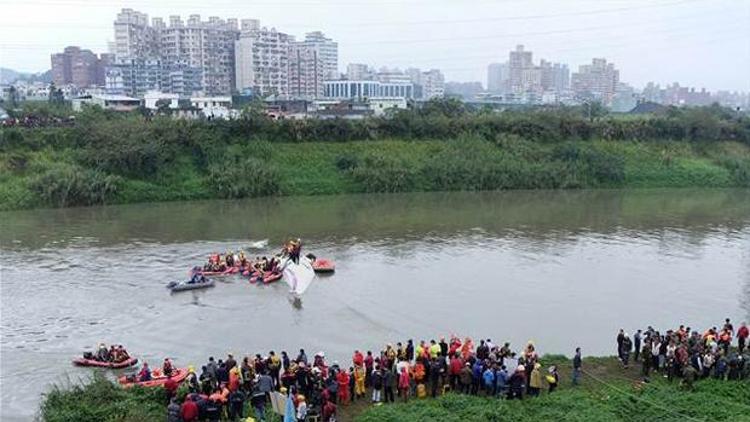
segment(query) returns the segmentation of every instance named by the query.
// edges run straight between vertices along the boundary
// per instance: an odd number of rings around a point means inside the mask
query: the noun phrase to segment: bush
[[[81,385],[73,385],[66,388],[58,386],[53,387],[51,391],[43,396],[41,407],[41,419],[46,422],[65,422],[69,421],[84,422],[115,421],[138,421],[161,420],[165,418],[166,391],[162,388],[149,388],[135,387],[126,390],[106,379],[101,374],[95,373],[92,379]]]
[[[29,188],[38,195],[43,203],[58,207],[104,204],[117,192],[121,179],[97,170],[83,169],[74,165],[56,164],[30,180]]]
[[[113,121],[102,121],[89,125],[83,125],[77,128],[79,159],[85,164],[106,172],[138,177],[147,177],[154,174],[174,157],[182,131],[175,126],[180,122],[161,121],[157,124],[151,125],[144,125],[135,120],[115,120]]]
[[[417,172],[415,168],[409,165],[405,160],[379,153],[370,153],[363,158],[358,166],[349,171],[355,181],[362,185],[365,192],[404,192],[414,190],[416,186]]]
[[[566,143],[556,148],[553,152],[552,158],[566,163],[594,184],[614,185],[621,184],[625,179],[625,163],[623,157],[609,152],[598,150],[593,147],[576,143]]]
[[[736,185],[743,187],[750,187],[750,159],[744,159],[733,157],[726,157],[719,160],[719,164],[728,169],[729,170]]]
[[[229,161],[219,164],[212,165],[209,169],[207,181],[209,185],[209,189],[217,193],[221,198],[238,198],[274,195],[279,193],[278,176],[274,168],[267,163],[256,158],[251,157],[238,162]]]
[[[350,154],[346,154],[340,155],[336,158],[335,164],[337,169],[341,171],[345,171],[353,169],[359,165],[359,159],[356,155]]]

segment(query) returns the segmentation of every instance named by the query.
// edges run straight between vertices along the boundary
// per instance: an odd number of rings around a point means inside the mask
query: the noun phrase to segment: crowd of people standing
[[[650,326],[645,331],[638,329],[632,338],[621,329],[617,336],[617,346],[618,356],[625,368],[629,366],[632,357],[634,361],[641,363],[641,372],[644,380],[648,380],[653,372],[660,373],[670,381],[679,376],[686,387],[691,388],[696,379],[712,377],[719,379],[737,380],[747,377],[750,370],[750,353],[747,349],[747,342],[750,331],[744,322],[736,330],[728,317],[720,330],[713,326],[702,333],[682,324],[676,329],[671,329],[662,334]],[[733,350],[732,345],[736,337],[737,348]]]
[[[539,396],[543,389],[552,394],[562,381],[556,364],[544,368],[534,344],[530,342],[515,353],[509,343],[495,344],[488,338],[475,342],[470,338],[454,337],[390,344],[377,352],[354,350],[350,363],[329,362],[323,352],[315,353],[310,359],[303,348],[293,358],[285,351],[243,357],[239,362],[230,354],[224,359],[209,358],[198,374],[191,368],[184,382],[188,391],[181,404],[176,396],[177,386],[167,387],[172,398],[168,410],[170,422],[226,419],[235,420],[245,417],[246,402],[250,403],[252,415],[256,421],[274,420],[267,408],[275,393],[293,401],[294,420],[303,421],[309,417],[326,422],[335,421],[340,407],[362,399],[377,404],[407,401],[413,398],[436,397],[449,391],[514,400]],[[721,330],[713,328],[700,333],[683,326],[661,333],[651,327],[638,331],[632,338],[622,329],[617,337],[617,355],[626,369],[632,361],[641,362],[645,381],[655,370],[670,379],[681,376],[686,386],[691,387],[696,378],[709,376],[732,380],[750,377],[747,350],[748,327],[743,323],[736,331],[727,319]],[[584,372],[581,348],[576,348],[572,363],[570,384],[578,385]],[[737,347],[731,347],[736,337]]]

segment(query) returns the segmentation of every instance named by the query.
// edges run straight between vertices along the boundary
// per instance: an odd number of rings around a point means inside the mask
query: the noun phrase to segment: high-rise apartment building
[[[487,74],[487,88],[490,93],[500,93],[504,92],[508,85],[509,75],[509,65],[506,61],[505,63],[492,63],[488,65]]]
[[[569,86],[569,72],[567,64],[556,63],[552,63],[542,59],[539,66],[540,71],[541,85],[542,90],[547,91],[552,91],[561,92],[567,90]]]
[[[114,53],[117,60],[140,59],[154,59],[159,57],[159,44],[156,30],[149,25],[148,20],[148,15],[128,8],[124,8],[118,14],[114,23],[114,33],[115,37],[113,54]]]
[[[193,78],[198,74],[201,79],[199,89],[208,95],[225,94],[231,92],[235,84],[234,43],[239,35],[236,19],[223,20],[213,16],[206,21],[202,21],[199,15],[191,15],[186,22],[176,15],[170,16],[168,25],[160,18],[154,18],[150,26],[146,14],[129,9],[123,9],[114,22],[115,40],[113,49],[118,63],[125,67],[131,66],[131,70],[124,72],[136,76],[151,75],[157,61],[162,73],[156,80],[165,80],[184,81],[186,77],[189,83],[175,82],[175,86],[182,86],[183,92],[196,87]],[[134,87],[149,85],[150,81],[133,83]],[[149,68],[148,72],[144,73],[135,70]],[[171,89],[171,83],[166,85],[161,89]],[[119,71],[113,68],[114,74]],[[138,88],[132,89],[140,93]]]
[[[290,40],[289,47],[289,97],[297,99],[313,99],[321,97],[323,93],[323,82],[328,79],[335,79],[339,77],[338,68],[338,44],[327,37],[321,32],[317,31],[306,34],[306,38],[301,41]]]
[[[89,50],[74,46],[70,46],[65,48],[62,53],[56,53],[51,55],[51,62],[52,80],[57,86],[72,85],[81,88],[96,86],[100,86],[104,84],[104,74],[103,67],[110,61],[111,57],[106,54],[102,54],[101,58]]]
[[[346,78],[349,80],[370,80],[374,79],[374,72],[368,65],[359,63],[351,63],[347,65]]]
[[[289,95],[289,58],[290,42],[294,42],[294,38],[273,28],[261,28],[257,20],[242,20],[240,39],[236,40],[234,49],[235,57],[236,89],[241,92],[249,89],[256,93],[264,96],[275,95],[286,99]]]
[[[319,50],[303,42],[291,42],[289,50],[289,98],[311,100],[322,97],[323,91],[323,83],[325,79],[326,72],[318,54]]]
[[[521,93],[535,90],[536,86],[532,86],[540,80],[540,76],[535,74],[531,51],[525,51],[523,45],[517,45],[516,49],[509,53],[508,70],[509,74],[508,79],[508,91],[514,93]]]
[[[421,99],[428,100],[434,98],[440,98],[444,97],[445,91],[445,78],[441,71],[437,69],[432,69],[425,72],[421,72],[419,83],[421,87]]]
[[[619,81],[619,71],[615,67],[613,63],[607,63],[606,59],[602,58],[594,58],[591,64],[585,65],[581,65],[578,72],[572,74],[571,81],[571,86],[573,91],[577,98],[586,100],[590,99],[600,101],[606,105],[611,104],[613,98]]]
[[[227,94],[233,90],[235,79],[234,44],[239,35],[237,21],[232,19],[225,21],[216,17],[211,17],[206,21],[202,21],[200,15],[191,15],[185,23],[179,16],[170,16],[169,26],[165,24],[159,19],[154,19],[153,28],[157,30],[160,47],[160,56],[162,65],[169,69],[174,69],[182,67],[193,68],[200,68],[202,77],[201,85],[204,92],[209,95]]]
[[[336,79],[340,76],[338,68],[338,43],[327,37],[320,31],[316,31],[307,33],[304,40],[299,43],[315,52],[319,62],[323,69],[324,79]]]

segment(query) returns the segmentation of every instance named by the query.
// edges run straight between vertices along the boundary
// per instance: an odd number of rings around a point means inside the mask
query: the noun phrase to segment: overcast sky
[[[41,71],[50,68],[50,54],[68,45],[79,45],[98,53],[106,51],[107,42],[113,39],[112,23],[121,7],[129,7],[156,16],[199,14],[205,19],[211,16],[261,19],[261,24],[301,37],[308,31],[321,30],[339,42],[340,71],[350,62],[368,63],[374,66],[436,68],[443,70],[447,80],[486,82],[487,63],[507,60],[508,50],[521,43],[534,53],[535,63],[541,58],[567,63],[573,71],[593,57],[604,57],[616,64],[622,80],[639,87],[650,81],[709,88],[750,91],[750,0],[319,0],[0,0],[0,66],[23,71]]]

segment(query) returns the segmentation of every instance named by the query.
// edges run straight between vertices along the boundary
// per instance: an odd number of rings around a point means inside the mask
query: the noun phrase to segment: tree
[[[422,115],[442,115],[448,117],[458,117],[466,113],[467,111],[465,104],[460,100],[456,98],[433,98],[424,103],[420,111]]]
[[[49,87],[49,91],[48,102],[52,105],[60,105],[58,106],[64,105],[64,95],[61,89],[58,88],[57,89],[53,81]]]
[[[592,122],[593,122],[607,115],[609,111],[601,102],[597,101],[590,102],[584,103],[582,112],[583,111],[584,115]]]
[[[12,85],[9,88],[8,92],[7,105],[9,110],[11,110],[17,107],[18,107],[18,92],[16,87]]]
[[[164,98],[160,99],[158,99],[155,104],[157,111],[161,114],[165,114],[169,113],[170,106],[171,102],[171,100]]]

